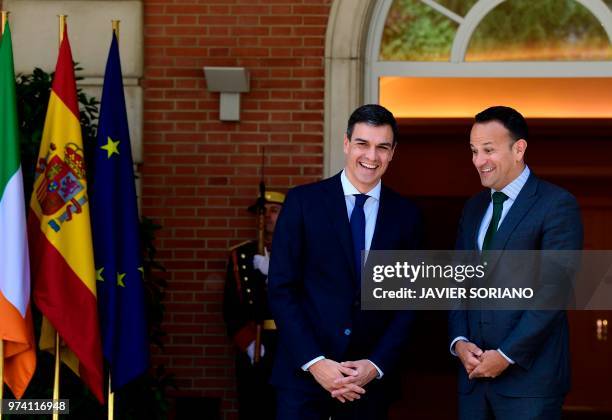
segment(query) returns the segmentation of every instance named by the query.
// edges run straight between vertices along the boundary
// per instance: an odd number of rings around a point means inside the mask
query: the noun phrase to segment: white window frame
[[[512,77],[547,78],[560,77],[569,78],[612,77],[612,61],[558,61],[464,62],[465,54],[474,31],[487,14],[505,0],[479,0],[474,4],[465,17],[461,17],[432,0],[420,0],[459,24],[457,32],[452,45],[450,62],[379,61],[379,55],[382,36],[388,12],[394,0],[381,0],[376,2],[372,13],[366,47],[365,60],[364,95],[365,102],[379,103],[379,79],[386,76],[405,77],[446,77],[467,78],[484,77],[497,78]],[[612,44],[612,10],[601,0],[574,0],[586,7],[602,25]]]

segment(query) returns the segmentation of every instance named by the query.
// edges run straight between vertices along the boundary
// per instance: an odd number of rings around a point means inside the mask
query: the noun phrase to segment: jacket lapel
[[[478,236],[482,220],[489,205],[491,199],[490,196],[490,191],[488,189],[480,193],[476,207],[477,211],[473,213],[472,217],[466,228],[466,233],[470,235],[469,238],[470,249],[474,250],[478,250]]]
[[[388,199],[388,193],[384,184],[381,188],[381,192],[380,196],[379,205],[374,232],[370,248],[372,250],[381,250],[388,249],[387,238],[384,234],[391,231],[390,229],[393,229],[391,216],[387,218],[385,214],[389,206]]]
[[[326,194],[323,194],[326,208],[332,225],[343,250],[347,261],[347,265],[350,269],[352,276],[355,276],[353,260],[353,251],[352,238],[344,194],[339,173],[333,177],[325,184]]]
[[[520,192],[505,218],[503,220],[494,236],[491,246],[491,250],[504,250],[511,235],[517,226],[524,218],[534,204],[537,198],[536,192],[537,188],[537,180],[532,173]],[[488,260],[488,270],[492,273],[503,252],[493,252]]]

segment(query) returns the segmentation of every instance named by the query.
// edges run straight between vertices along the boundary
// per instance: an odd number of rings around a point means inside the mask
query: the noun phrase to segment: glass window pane
[[[454,22],[430,7],[417,0],[395,0],[392,5],[387,16],[380,49],[379,59],[385,61],[449,61],[452,44],[458,25]]]
[[[608,60],[612,59],[612,48],[606,33],[596,17],[585,7],[573,0],[508,0],[498,6],[485,17],[476,29],[472,37],[464,61],[562,61],[566,60],[587,61]]]
[[[455,13],[461,17],[465,17],[465,16],[471,8],[478,0],[436,0],[436,2]]]

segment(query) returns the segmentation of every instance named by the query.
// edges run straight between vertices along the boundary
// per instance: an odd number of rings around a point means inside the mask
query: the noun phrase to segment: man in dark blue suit
[[[449,316],[450,350],[461,362],[459,377],[459,414],[461,419],[560,419],[563,400],[570,387],[570,369],[568,335],[568,324],[565,311],[506,310],[500,311],[469,310],[465,311],[452,311]],[[579,208],[575,198],[565,190],[537,178],[524,163],[528,130],[523,116],[512,108],[497,106],[485,110],[477,115],[469,137],[473,163],[478,172],[483,186],[488,188],[466,202],[460,223],[456,248],[460,250],[578,250],[582,248],[582,226]]]
[[[392,113],[378,105],[365,105],[354,111],[350,118],[344,139],[345,167],[343,171],[328,179],[312,184],[297,187],[289,191],[275,230],[269,276],[269,301],[278,329],[280,341],[271,380],[278,393],[277,418],[282,420],[307,419],[386,419],[390,398],[399,391],[398,362],[407,339],[413,316],[412,312],[376,311],[362,311],[360,307],[361,252],[373,249],[415,249],[419,240],[419,218],[415,205],[381,184],[381,178],[393,157],[397,139],[397,125]]]

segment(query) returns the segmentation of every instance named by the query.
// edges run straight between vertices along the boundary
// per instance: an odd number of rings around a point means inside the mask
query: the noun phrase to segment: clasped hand
[[[462,341],[458,341],[455,345],[455,351],[467,372],[470,380],[477,378],[494,378],[498,376],[509,366],[509,362],[496,350],[490,350],[484,351],[473,343]]]
[[[330,359],[322,359],[309,367],[309,370],[317,382],[335,398],[342,402],[358,400],[365,392],[364,386],[377,376],[377,371],[373,364],[368,360],[348,361],[340,363]]]

